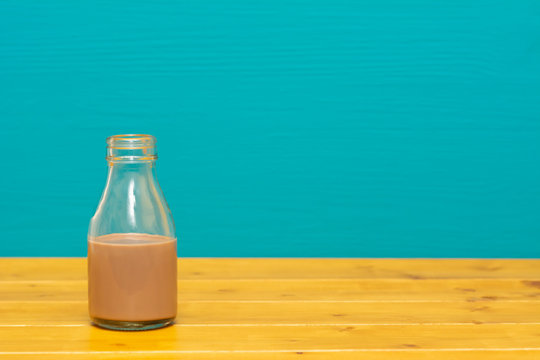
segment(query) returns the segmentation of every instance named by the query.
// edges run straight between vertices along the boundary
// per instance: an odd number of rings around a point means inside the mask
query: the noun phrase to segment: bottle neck
[[[155,161],[131,161],[129,162],[109,162],[108,167],[110,173],[118,174],[123,173],[129,174],[144,173],[155,173],[155,165],[156,167]]]
[[[157,181],[155,161],[139,161],[135,162],[110,162],[109,167],[107,185],[107,189],[111,186],[120,187],[138,187],[143,188],[156,186]]]

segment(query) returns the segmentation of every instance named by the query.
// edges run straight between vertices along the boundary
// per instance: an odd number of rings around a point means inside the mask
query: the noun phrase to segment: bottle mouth
[[[107,138],[107,160],[110,162],[126,162],[149,161],[157,159],[156,140],[155,136],[144,134],[122,134],[120,135],[114,135]]]

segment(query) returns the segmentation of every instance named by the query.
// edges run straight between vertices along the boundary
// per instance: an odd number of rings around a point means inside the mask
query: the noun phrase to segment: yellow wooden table
[[[540,260],[416,260],[368,259],[179,259],[179,317],[175,326],[146,332],[119,332],[100,329],[90,325],[87,314],[86,260],[77,258],[20,259],[0,258],[0,359],[120,359],[133,358],[156,359],[389,359],[453,359],[540,359]]]

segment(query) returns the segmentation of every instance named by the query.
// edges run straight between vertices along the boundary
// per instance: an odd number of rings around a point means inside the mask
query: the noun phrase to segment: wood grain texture
[[[178,297],[183,301],[331,301],[363,301],[367,302],[386,301],[463,301],[469,302],[498,300],[523,301],[533,301],[540,300],[539,280],[497,279],[435,279],[414,280],[410,279],[329,279],[322,280],[314,279],[235,279],[178,280]],[[51,301],[87,301],[87,284],[85,280],[18,280],[0,281],[0,300]]]
[[[171,359],[194,360],[206,359],[215,360],[250,360],[254,359],[261,360],[302,360],[306,358],[316,360],[326,360],[330,359],[347,360],[451,360],[457,359],[462,360],[538,360],[539,350],[530,350],[514,349],[510,351],[502,349],[479,350],[471,349],[449,350],[433,350],[429,349],[413,351],[405,349],[395,349],[397,350],[348,351],[344,352],[334,351],[285,351],[277,353],[227,352],[198,353],[176,352],[161,353],[151,352],[124,352],[116,351],[96,353],[90,352],[64,352],[51,354],[41,353],[22,354],[13,352],[0,354],[0,358],[19,360],[38,359],[49,360],[70,360],[75,358],[79,360],[109,359],[123,359],[130,358],[155,360]]]
[[[19,360],[35,359],[54,360],[58,359],[62,360],[73,359],[83,360],[106,359],[123,359],[130,358],[155,360],[171,359],[194,360],[206,359],[215,360],[249,360],[253,359],[262,360],[302,360],[306,358],[316,360],[326,360],[330,359],[347,360],[451,360],[457,359],[462,360],[538,360],[539,350],[530,350],[514,349],[510,351],[502,349],[477,350],[473,349],[447,350],[434,350],[428,349],[413,351],[405,349],[388,350],[357,351],[355,350],[342,352],[336,351],[286,351],[275,353],[229,352],[196,353],[178,352],[159,353],[153,352],[124,352],[116,351],[96,353],[88,352],[67,352],[48,354],[39,352],[31,354],[11,353],[0,354],[0,358]]]
[[[181,258],[178,263],[179,277],[184,280],[199,279],[215,280],[224,279],[316,279],[474,279],[540,279],[540,259],[522,259],[518,260],[506,259],[374,259],[307,259],[237,258],[233,259],[221,258]],[[0,280],[86,280],[86,258],[31,258],[27,259],[7,258],[0,261]]]
[[[184,352],[199,352],[202,357],[207,353],[223,351],[270,352],[324,350],[340,353],[347,349],[372,351],[386,349],[392,350],[437,349],[530,349],[539,350],[540,324],[515,325],[499,324],[480,325],[378,326],[327,326],[307,327],[300,331],[297,327],[277,326],[266,327],[258,326],[239,326],[225,329],[219,326],[188,327],[176,326],[152,332],[111,332],[88,326],[80,327],[28,327],[12,328],[0,327],[0,347],[4,352],[25,351],[95,351],[167,351],[176,352],[180,355]],[[57,343],[59,339],[63,340],[62,344]]]
[[[540,282],[537,277],[538,260],[464,260],[288,259],[180,259],[178,318],[176,324],[166,329],[143,332],[114,332],[90,326],[87,311],[85,269],[85,259],[4,259],[0,260],[0,358],[11,359],[102,359],[209,359],[222,360],[321,359],[458,360],[471,359],[528,360],[540,357]]]
[[[402,300],[395,302],[367,302],[313,301],[307,302],[297,301],[293,302],[281,301],[253,301],[249,302],[235,301],[215,301],[179,302],[177,326],[195,326],[220,325],[228,327],[245,326],[287,326],[298,327],[299,332],[310,326],[335,325],[382,325],[389,326],[396,325],[449,324],[463,325],[484,324],[540,324],[540,301],[524,302],[485,301],[475,302],[431,302]],[[0,301],[0,327],[5,326],[13,327],[27,325],[75,325],[86,326],[88,322],[88,306],[86,301],[75,302],[59,301],[28,302],[21,300],[5,302]]]

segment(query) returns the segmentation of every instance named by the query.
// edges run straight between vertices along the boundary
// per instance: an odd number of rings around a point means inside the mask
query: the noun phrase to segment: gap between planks
[[[328,353],[351,352],[475,352],[480,351],[484,352],[517,351],[540,351],[540,347],[527,347],[525,348],[454,348],[432,349],[287,349],[249,350],[158,350],[136,351],[124,351],[120,350],[116,351],[60,351],[8,351],[4,352],[0,351],[0,355],[28,355],[51,354],[63,355],[64,354],[71,354],[75,355],[80,354],[154,354],[213,354],[256,353],[312,353],[317,352]]]
[[[464,326],[489,324],[504,325],[540,325],[540,322],[516,323],[518,322],[495,322],[491,323],[487,322],[480,324],[473,322],[463,322],[461,323],[320,323],[310,324],[306,323],[294,324],[224,324],[172,324],[171,327],[317,327],[338,326],[336,327],[357,326],[366,326],[370,327],[377,326]],[[9,327],[19,328],[20,327],[84,327],[91,326],[89,321],[88,323],[74,324],[14,324],[0,325],[0,328]]]
[[[483,281],[491,281],[495,282],[506,281],[540,281],[540,278],[481,278],[482,277],[474,278],[416,278],[412,279],[408,278],[349,278],[294,278],[289,278],[183,278],[176,280],[180,283],[187,282],[213,282],[217,281],[236,282],[333,282],[370,281],[385,282],[408,281],[424,282],[435,281]],[[46,280],[36,279],[26,279],[16,280],[12,279],[8,280],[4,279],[0,279],[0,283],[10,284],[14,283],[18,284],[45,283],[71,282],[76,283],[83,282],[87,282],[86,278],[82,279],[50,279]]]
[[[472,301],[462,300],[446,300],[442,299],[426,300],[388,300],[382,299],[380,300],[183,300],[178,302],[178,304],[187,303],[255,303],[253,304],[262,303],[260,304],[269,303],[369,303],[448,303],[453,303],[474,302],[478,303],[485,302],[526,303],[540,303],[540,299],[530,300],[476,300]],[[87,303],[87,300],[0,300],[0,303]]]
[[[18,360],[34,360],[38,355],[40,360],[93,360],[97,358],[105,360],[123,360],[127,358],[151,360],[169,360],[173,359],[192,360],[275,360],[295,360],[304,359],[306,355],[310,360],[359,360],[425,360],[429,359],[446,360],[538,360],[539,351],[523,349],[512,351],[490,351],[474,350],[458,352],[452,351],[441,351],[431,352],[427,351],[413,352],[337,352],[331,353],[308,351],[304,352],[300,350],[295,352],[273,353],[195,353],[170,354],[150,353],[126,354],[118,354],[114,353],[104,354],[81,353],[77,354],[71,354],[67,353],[57,354],[44,353],[40,354],[0,354],[1,359]]]

